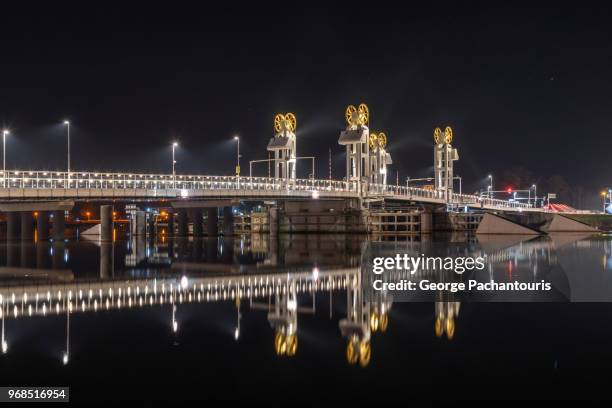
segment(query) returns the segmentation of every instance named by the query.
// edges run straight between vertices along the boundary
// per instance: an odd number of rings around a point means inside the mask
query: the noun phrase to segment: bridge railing
[[[388,194],[401,196],[411,198],[424,198],[440,200],[445,199],[442,191],[431,190],[414,187],[410,187],[393,185],[373,184],[369,184],[369,194],[381,194],[383,195]]]
[[[496,199],[481,197],[476,195],[460,194],[453,194],[453,204],[460,205],[480,205],[484,207],[495,207],[515,209],[524,209],[531,208],[533,205],[526,203],[521,203],[517,201],[511,201]]]
[[[358,192],[357,184],[353,182],[319,179],[297,179],[291,180],[262,177],[188,175],[126,173],[94,172],[20,171],[0,172],[0,188],[25,189],[142,189],[155,190],[166,189],[189,190],[275,190],[337,192]]]
[[[393,195],[409,198],[407,199],[428,199],[440,201],[445,199],[444,192],[440,190],[433,190],[414,187],[410,187],[394,185],[370,184],[368,192],[372,194]],[[475,195],[461,194],[453,193],[451,199],[450,203],[456,205],[464,205],[505,208],[514,209],[522,209],[531,208],[531,204],[522,203],[514,201],[509,201],[497,199],[483,198]]]

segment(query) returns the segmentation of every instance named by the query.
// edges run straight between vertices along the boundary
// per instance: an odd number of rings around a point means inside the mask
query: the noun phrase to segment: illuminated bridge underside
[[[0,316],[5,312],[7,317],[16,318],[34,316],[56,315],[69,311],[73,313],[168,304],[195,302],[211,302],[241,299],[253,299],[286,293],[291,290],[298,294],[343,289],[357,281],[360,272],[359,268],[341,268],[318,272],[315,276],[311,268],[302,272],[263,274],[253,274],[238,276],[190,277],[185,284],[177,277],[137,280],[112,280],[100,282],[85,282],[55,283],[36,285],[20,285],[0,288]]]
[[[522,203],[483,198],[471,195],[453,194],[450,202],[446,201],[442,192],[410,187],[373,184],[360,188],[359,183],[333,180],[303,179],[288,180],[259,177],[213,176],[182,175],[174,177],[170,175],[135,174],[123,173],[76,173],[15,171],[8,173],[0,182],[7,188],[0,188],[0,200],[13,201],[31,201],[55,199],[130,199],[137,200],[223,198],[260,199],[289,198],[303,199],[313,197],[335,199],[360,198],[372,200],[387,199],[433,204],[448,204],[486,209],[540,211]]]

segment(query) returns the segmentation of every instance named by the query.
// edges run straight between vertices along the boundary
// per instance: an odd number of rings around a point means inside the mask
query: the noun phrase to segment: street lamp
[[[172,168],[173,184],[173,188],[176,188],[176,176],[175,167],[176,163],[175,156],[175,150],[178,145],[178,142],[173,142],[172,145]]]
[[[3,177],[4,187],[6,184],[6,136],[10,134],[10,131],[4,128],[3,133]]]
[[[239,176],[240,172],[240,137],[237,135],[235,135],[233,139],[237,141],[237,160],[236,175]]]
[[[537,207],[537,188],[536,184],[533,184],[532,187],[534,190],[534,207]]]
[[[605,213],[606,211],[606,197],[607,193],[606,191],[602,191],[601,194],[603,201],[603,211],[601,212]]]
[[[67,133],[67,167],[68,177],[70,174],[71,169],[70,166],[70,121],[68,120],[64,120],[64,125],[66,125]]]
[[[488,186],[489,194],[489,198],[492,198],[493,190],[493,178],[491,174],[488,175],[489,183],[489,188]]]
[[[236,134],[233,138],[237,143],[237,160],[236,169],[237,184],[237,188],[239,188],[240,179],[239,181],[240,173],[240,137]]]

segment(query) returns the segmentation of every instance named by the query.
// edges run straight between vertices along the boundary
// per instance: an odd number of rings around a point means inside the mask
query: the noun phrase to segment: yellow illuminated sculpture
[[[286,131],[291,132],[295,132],[297,124],[296,116],[292,113],[281,114],[275,115],[274,122],[274,126],[275,132],[279,135]]]
[[[355,106],[351,105],[348,106],[345,112],[345,116],[347,123],[351,126],[363,126],[369,124],[369,109],[365,103],[361,103],[357,108]]]
[[[434,138],[434,143],[436,144],[440,144],[441,142],[441,136],[442,132],[440,128],[438,127],[437,126],[434,130],[433,136]]]
[[[370,133],[369,139],[368,140],[369,146],[371,151],[375,151],[379,149],[379,148],[383,149],[386,147],[387,143],[387,137],[385,133],[381,132],[377,133]]]
[[[369,139],[368,140],[369,146],[372,151],[377,149],[378,145],[378,135],[375,133],[370,133]]]
[[[442,130],[438,127],[437,126],[434,130],[433,138],[434,136],[434,141],[435,145],[443,143],[447,144],[451,144],[453,138],[453,134],[452,129],[450,126],[446,126],[442,135]]]
[[[450,126],[446,126],[445,130],[444,131],[444,142],[447,144],[451,144],[453,137],[453,135],[452,130]]]

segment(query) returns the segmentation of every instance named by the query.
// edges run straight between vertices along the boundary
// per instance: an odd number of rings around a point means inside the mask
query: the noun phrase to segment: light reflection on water
[[[55,341],[53,354],[66,366],[83,356],[88,346],[70,339],[77,333],[86,333],[99,318],[86,319],[102,312],[114,320],[127,313],[133,321],[134,313],[149,321],[152,315],[173,336],[175,343],[184,336],[183,330],[204,315],[216,321],[227,341],[240,342],[256,334],[266,337],[277,358],[290,359],[299,357],[303,342],[335,344],[342,343],[342,361],[346,366],[369,367],[379,353],[373,339],[407,330],[407,326],[424,327],[433,336],[452,342],[463,331],[460,313],[466,313],[460,299],[441,292],[416,324],[408,309],[424,306],[396,303],[392,293],[379,292],[372,299],[364,296],[361,269],[365,250],[381,255],[406,252],[412,254],[428,253],[461,256],[488,254],[489,263],[484,275],[499,281],[552,279],[563,280],[565,300],[584,300],[605,301],[612,299],[612,236],[582,236],[563,234],[536,238],[512,236],[470,236],[451,234],[431,236],[367,238],[353,235],[304,235],[282,236],[278,239],[257,235],[226,239],[166,239],[155,241],[140,238],[110,243],[79,241],[53,242],[3,242],[0,246],[0,289],[2,296],[2,350],[9,354],[22,341],[31,343],[32,337],[46,338],[48,331],[61,332],[63,339]],[[312,319],[333,322],[324,335],[300,328],[302,320],[312,324]],[[215,304],[224,305],[223,312],[213,316],[208,314]],[[110,325],[108,337],[121,336]],[[387,359],[385,364],[393,368],[393,359]],[[40,348],[48,351],[49,343]],[[36,364],[29,356],[28,364]]]

